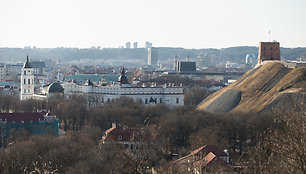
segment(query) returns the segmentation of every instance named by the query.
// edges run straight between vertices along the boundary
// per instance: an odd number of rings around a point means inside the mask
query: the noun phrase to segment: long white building
[[[183,89],[180,87],[123,87],[119,85],[109,86],[104,86],[82,85],[71,82],[67,82],[62,84],[64,88],[64,95],[71,95],[75,94],[78,95],[82,95],[86,94],[94,102],[104,103],[111,100],[119,97],[124,96],[132,98],[137,102],[138,101],[148,105],[153,104],[162,103],[170,105],[179,106],[184,105],[184,98]]]
[[[64,88],[64,95],[79,95],[88,96],[87,101],[92,105],[100,104],[108,102],[116,98],[123,96],[132,98],[136,102],[140,102],[146,105],[151,105],[160,103],[173,106],[180,106],[184,105],[184,99],[183,88],[181,87],[161,86],[163,87],[131,87],[127,82],[125,75],[125,70],[123,69],[118,81],[119,83],[114,85],[106,86],[94,86],[92,82],[89,80],[84,84],[77,84],[73,82],[68,82],[61,84]]]

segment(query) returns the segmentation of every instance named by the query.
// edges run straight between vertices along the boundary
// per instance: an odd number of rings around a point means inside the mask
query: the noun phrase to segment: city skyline
[[[269,1],[237,0],[230,1],[222,0],[212,1],[188,0],[154,0],[136,0],[126,1],[122,0],[110,1],[100,1],[96,0],[84,1],[79,0],[75,1],[70,0],[62,1],[57,0],[51,1],[47,0],[43,1],[32,0],[26,1],[15,0],[0,2],[0,19],[1,23],[0,34],[0,47],[14,47],[35,46],[39,48],[70,47],[89,48],[93,46],[110,47],[116,48],[124,46],[126,42],[138,42],[138,47],[145,47],[145,42],[149,41],[156,47],[212,48],[221,48],[237,46],[258,46],[259,41],[271,41],[275,39],[281,43],[281,47],[306,47],[306,23],[302,22],[306,13],[304,9],[306,2],[301,0],[295,0],[291,1],[283,0],[278,1],[274,0]]]

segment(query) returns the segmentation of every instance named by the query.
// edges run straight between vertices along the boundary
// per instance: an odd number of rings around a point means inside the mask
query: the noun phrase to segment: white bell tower
[[[34,76],[33,72],[34,70],[31,66],[29,62],[29,59],[27,54],[27,60],[22,69],[21,70],[21,80],[20,85],[21,83],[20,100],[32,99],[34,92]]]

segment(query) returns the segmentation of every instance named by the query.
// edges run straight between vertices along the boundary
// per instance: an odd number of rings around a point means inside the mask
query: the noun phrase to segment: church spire
[[[28,54],[27,57],[26,63],[25,63],[23,68],[32,68],[30,64]]]
[[[128,84],[128,81],[126,76],[125,75],[126,71],[124,67],[124,65],[121,70],[121,74],[118,79],[118,82],[120,82],[120,84]]]

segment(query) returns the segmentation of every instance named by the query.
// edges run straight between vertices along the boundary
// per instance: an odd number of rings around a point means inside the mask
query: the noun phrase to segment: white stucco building
[[[98,86],[94,86],[93,83],[89,80],[84,84],[78,84],[74,82],[65,82],[61,84],[59,82],[55,82],[44,86],[39,89],[34,90],[35,85],[34,82],[34,70],[29,63],[28,56],[27,61],[24,65],[21,71],[21,87],[20,98],[21,100],[32,99],[43,99],[51,97],[55,94],[60,94],[64,93],[64,96],[79,95],[83,96],[86,100],[89,106],[98,106],[105,103],[112,101],[112,100],[123,96],[131,98],[136,102],[142,103],[146,105],[151,105],[160,103],[172,106],[180,106],[184,105],[184,96],[182,87],[176,87],[164,85],[159,87],[155,86],[151,87],[133,87],[129,84],[126,76],[125,75],[125,69],[123,68],[120,75],[117,83],[112,85],[104,86],[102,85]]]
[[[184,99],[183,88],[181,87],[164,86],[158,87],[132,87],[128,84],[125,76],[125,72],[124,67],[118,81],[118,84],[107,86],[94,86],[92,82],[89,80],[84,84],[77,84],[73,82],[67,82],[62,84],[63,88],[65,89],[64,92],[65,95],[83,95],[88,97],[87,100],[91,105],[100,104],[108,102],[116,98],[123,96],[131,98],[136,102],[140,102],[146,105],[151,105],[160,103],[173,106],[180,106],[184,105]]]

